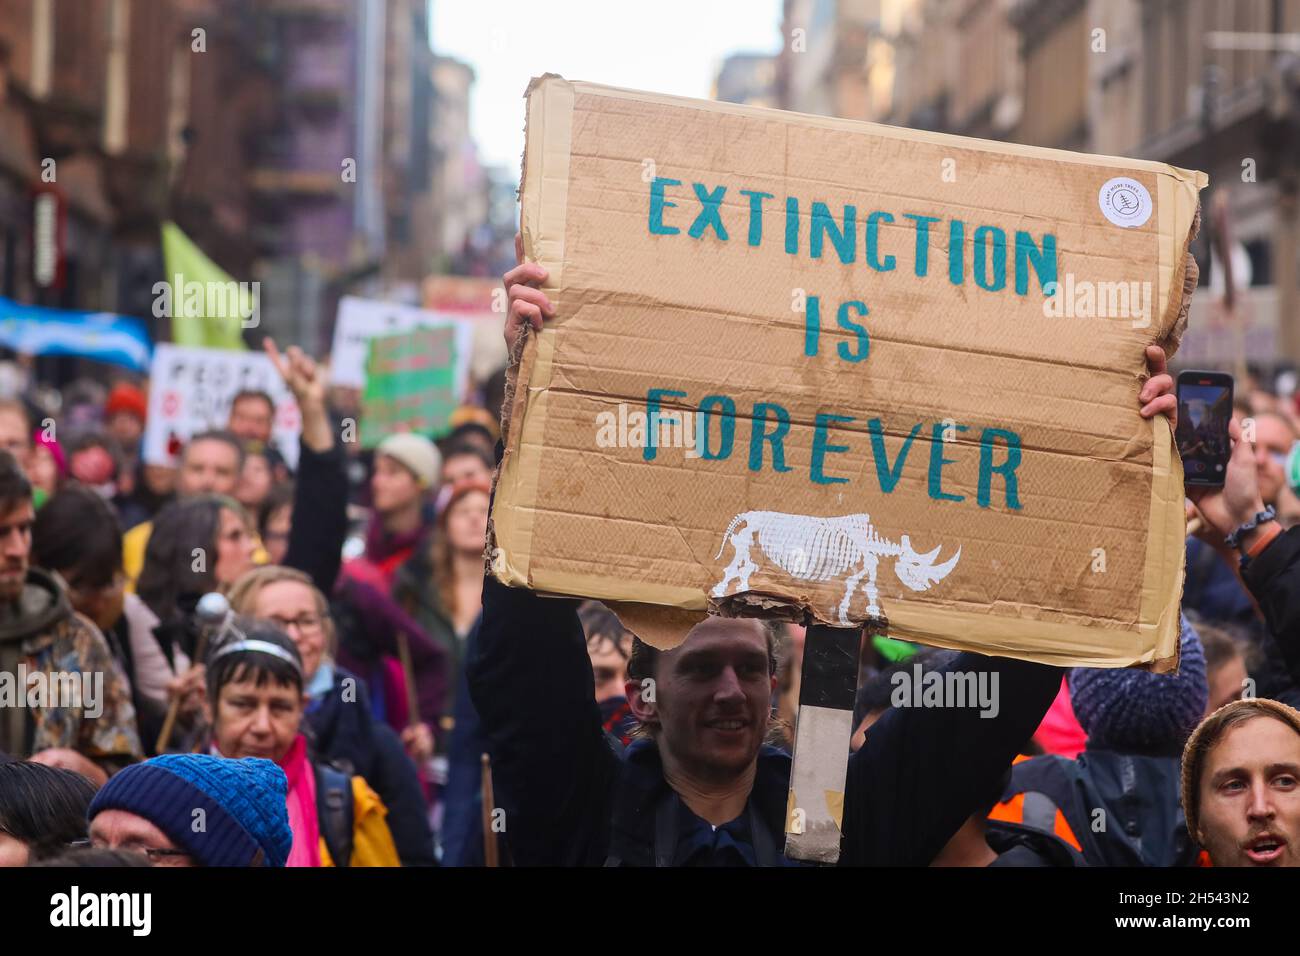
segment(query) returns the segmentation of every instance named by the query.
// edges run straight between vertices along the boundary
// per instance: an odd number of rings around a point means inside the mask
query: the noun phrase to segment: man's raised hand
[[[282,355],[273,339],[266,337],[263,341],[264,350],[285,384],[295,397],[302,420],[301,439],[304,445],[316,452],[322,453],[332,447],[334,440],[326,410],[326,387],[325,376],[315,361],[297,346],[291,346]]]
[[[549,272],[539,264],[523,262],[522,236],[517,233],[515,239],[517,266],[502,276],[509,302],[504,335],[508,350],[513,354],[514,347],[525,325],[530,325],[537,332],[541,331],[544,319],[554,318],[555,311],[547,296],[540,291],[540,286],[548,278]]]
[[[263,341],[263,349],[286,385],[294,395],[301,409],[304,404],[318,403],[323,405],[325,400],[325,381],[315,361],[297,346],[290,346],[285,353],[281,354],[274,340],[268,336]]]
[[[1227,535],[1264,508],[1258,486],[1258,471],[1252,444],[1243,440],[1241,429],[1236,420],[1230,420],[1228,427],[1232,448],[1222,488],[1188,486],[1187,494],[1207,521],[1222,535]]]
[[[1166,414],[1172,432],[1177,426],[1177,400],[1174,380],[1167,370],[1167,361],[1165,352],[1160,346],[1152,345],[1146,348],[1147,364],[1151,377],[1143,386],[1139,394],[1142,418],[1152,418],[1159,414]]]

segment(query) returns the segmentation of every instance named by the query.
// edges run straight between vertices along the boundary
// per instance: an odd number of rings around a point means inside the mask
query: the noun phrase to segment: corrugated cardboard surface
[[[824,518],[867,514],[873,534],[944,562],[961,550],[953,570],[925,591],[906,587],[886,554],[876,568],[880,615],[894,636],[1068,665],[1172,665],[1176,655],[1184,535],[1182,473],[1166,421],[1140,419],[1137,401],[1148,343],[1176,347],[1187,248],[1205,175],[1155,163],[1091,156],[607,88],[548,76],[530,86],[522,206],[525,257],[546,266],[557,318],[525,345],[517,377],[492,523],[499,579],[538,590],[676,609],[669,631],[707,610],[741,614],[778,604],[825,623],[837,624],[848,572],[802,581],[753,548],[757,567],[744,594],[713,595],[737,547],[725,534],[733,519],[750,510]],[[663,410],[696,410],[707,395],[726,395],[735,405],[733,450],[727,459],[689,458],[683,448],[599,447],[598,414],[645,408],[650,388],[687,392]],[[1056,237],[1058,281],[1149,283],[1151,318],[1045,317],[1040,280],[1030,269],[1026,295],[1015,290],[1017,230]],[[984,429],[1014,431],[1022,446],[1014,500],[1000,474],[990,476],[988,502],[977,502]],[[1101,214],[1098,190],[1116,176],[1136,179],[1152,197],[1152,215],[1142,227],[1120,228]],[[748,467],[755,403],[777,403],[790,412],[783,471],[776,471],[767,443],[759,470]],[[856,249],[846,264],[828,240],[820,259],[810,257],[810,215],[812,202],[825,202],[838,229],[846,204],[857,209]],[[973,237],[981,225],[1007,235],[1007,286],[991,292],[975,282]],[[863,362],[844,361],[861,343],[836,323],[838,305],[851,299],[866,304],[870,351]],[[920,425],[892,490],[883,490],[867,422],[878,419],[891,468],[911,431]],[[691,184],[726,188],[717,212],[728,234],[688,232],[703,207]],[[848,481],[823,485],[811,480],[817,415],[852,417],[829,428],[822,440],[849,450],[824,455],[824,475]],[[806,313],[795,310],[800,291],[821,300],[818,354],[805,355]],[[895,217],[878,221],[878,254],[897,257],[892,272],[867,263],[864,221],[875,210]],[[930,477],[933,425],[949,421],[938,491],[964,500],[936,499]],[[651,180],[674,179],[660,220],[678,234],[652,235]],[[949,277],[949,222],[965,222],[961,283]],[[916,275],[917,226],[903,214],[931,216],[927,275]],[[799,251],[785,250],[786,196],[800,201]],[[750,201],[740,190],[766,191],[761,240],[751,245]],[[854,623],[868,619],[868,598],[858,586],[847,615]],[[994,437],[990,460],[1001,464],[1008,452]],[[711,448],[720,448],[720,421],[714,416]]]

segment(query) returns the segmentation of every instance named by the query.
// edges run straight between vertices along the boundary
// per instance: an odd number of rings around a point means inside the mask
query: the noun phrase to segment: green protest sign
[[[458,348],[455,326],[439,328],[418,328],[390,335],[376,336],[369,340],[359,436],[363,447],[372,448],[387,435],[410,431],[436,438],[447,431],[450,415],[457,406],[459,397],[457,388]]]

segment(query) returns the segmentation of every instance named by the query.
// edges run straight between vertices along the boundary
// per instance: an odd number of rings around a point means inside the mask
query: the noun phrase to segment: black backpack
[[[350,768],[341,768],[322,761],[314,762],[319,830],[336,867],[348,867],[353,853],[354,803]]]

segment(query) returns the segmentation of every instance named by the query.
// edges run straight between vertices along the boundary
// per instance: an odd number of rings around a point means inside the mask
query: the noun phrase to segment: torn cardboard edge
[[[1178,308],[1171,327],[1166,335],[1156,343],[1162,347],[1170,359],[1181,345],[1181,339],[1188,326],[1191,303],[1199,282],[1199,266],[1191,250],[1191,244],[1199,234],[1202,219],[1200,203],[1198,199],[1183,251],[1182,268],[1173,276],[1173,287],[1176,288],[1181,280],[1181,292]]]
[[[541,149],[525,149],[520,189],[521,205],[521,232],[527,261],[552,263],[544,289],[563,288],[563,271],[574,100],[573,87],[556,74],[548,74],[531,80],[525,94],[527,104],[525,130],[527,142],[542,143]],[[537,189],[539,215],[530,215],[523,199],[529,182],[541,183]],[[559,81],[551,96],[532,96],[535,89]],[[547,167],[550,177],[542,176],[543,164]]]
[[[806,627],[819,623],[805,607],[755,591],[727,597],[718,602],[711,600],[708,610],[695,610],[667,607],[662,605],[612,600],[603,602],[619,619],[623,627],[642,641],[660,650],[670,650],[683,642],[691,628],[712,616],[731,618],[753,618],[791,623]],[[888,619],[882,618],[844,629],[871,636],[888,632]]]
[[[634,101],[770,120],[777,113],[796,118],[802,124],[823,129],[848,132],[870,132],[887,138],[1043,160],[1106,167],[1120,165],[1133,169],[1158,174],[1172,174],[1202,189],[1208,182],[1207,174],[1158,161],[1079,152],[930,131],[850,119],[650,92],[577,80],[568,80],[559,74],[546,73],[530,80],[525,92],[527,98],[546,85],[564,89],[570,105],[576,95],[613,95]]]
[[[619,619],[624,627],[642,641],[662,651],[670,650],[680,645],[693,627],[711,616],[739,618],[748,617],[784,621],[805,626],[818,622],[801,606],[769,599],[767,601],[739,602],[707,610],[691,610],[644,603],[613,600],[602,601]],[[996,643],[990,643],[998,630],[1017,631],[1021,628],[994,628],[983,636],[988,643],[983,654],[1012,656],[1053,666],[1116,666],[1095,643],[1089,647],[1073,646],[1052,653],[1028,651],[1014,638]],[[869,637],[880,634],[925,645],[962,651],[970,649],[966,643],[948,638],[938,631],[916,627],[892,626],[888,619],[866,621],[861,627]],[[1157,673],[1171,673],[1177,671],[1179,660],[1176,644],[1174,654],[1157,657],[1134,654],[1125,666]],[[1129,646],[1138,643],[1136,635],[1125,633]],[[568,595],[544,594],[543,596],[564,597]]]
[[[973,636],[989,652],[1066,666],[1117,666],[1114,660],[1163,672],[1177,667],[1179,625],[1177,599],[1181,596],[1185,531],[1180,508],[1177,521],[1151,522],[1147,539],[1147,566],[1165,569],[1160,581],[1144,580],[1138,628],[1122,631],[1093,627],[1087,647],[1065,638],[1078,635],[1076,625],[1012,618],[982,619],[972,610],[897,607],[892,623],[886,620],[855,622],[855,626],[886,627],[892,636],[940,646],[967,648]],[[533,518],[529,509],[514,508],[489,520],[488,550],[492,571],[504,584],[564,595],[584,595],[605,602],[634,634],[661,650],[679,645],[691,627],[710,614],[774,618],[806,623],[821,622],[810,609],[757,591],[715,600],[704,591],[654,589],[663,603],[636,602],[637,585],[616,594],[591,575],[562,573],[534,575],[529,562]],[[770,110],[572,82],[550,73],[533,79],[526,90],[529,147],[525,150],[521,188],[521,226],[526,260],[545,263],[551,275],[543,286],[554,297],[562,294],[568,175],[575,94],[620,95],[644,102],[770,118]],[[1091,166],[1120,166],[1150,172],[1156,176],[1160,271],[1169,281],[1159,283],[1160,343],[1171,356],[1179,346],[1199,272],[1189,249],[1200,221],[1198,191],[1208,183],[1206,174],[1147,160],[1130,160],[896,128],[833,118],[793,114],[817,127],[863,132],[864,126],[884,137]],[[527,501],[536,500],[537,466],[556,331],[552,326],[535,335],[526,328],[512,355],[503,420],[504,456],[497,476]],[[1166,502],[1182,494],[1181,462],[1172,454],[1173,437],[1167,423],[1155,427],[1151,493],[1151,518],[1173,511]],[[953,619],[942,633],[963,634],[963,640],[947,639],[919,620]],[[508,556],[496,546],[498,527],[512,543],[526,542]],[[1043,651],[1044,636],[1059,632],[1062,646]],[[534,179],[541,182],[534,197],[525,196],[526,185]],[[1154,650],[1138,651],[1139,636],[1153,642]],[[1180,256],[1169,240],[1184,236]],[[1168,573],[1175,547],[1177,574]],[[1099,655],[1098,637],[1109,637]],[[1169,614],[1169,592],[1176,591]],[[542,178],[543,158],[549,175]]]

